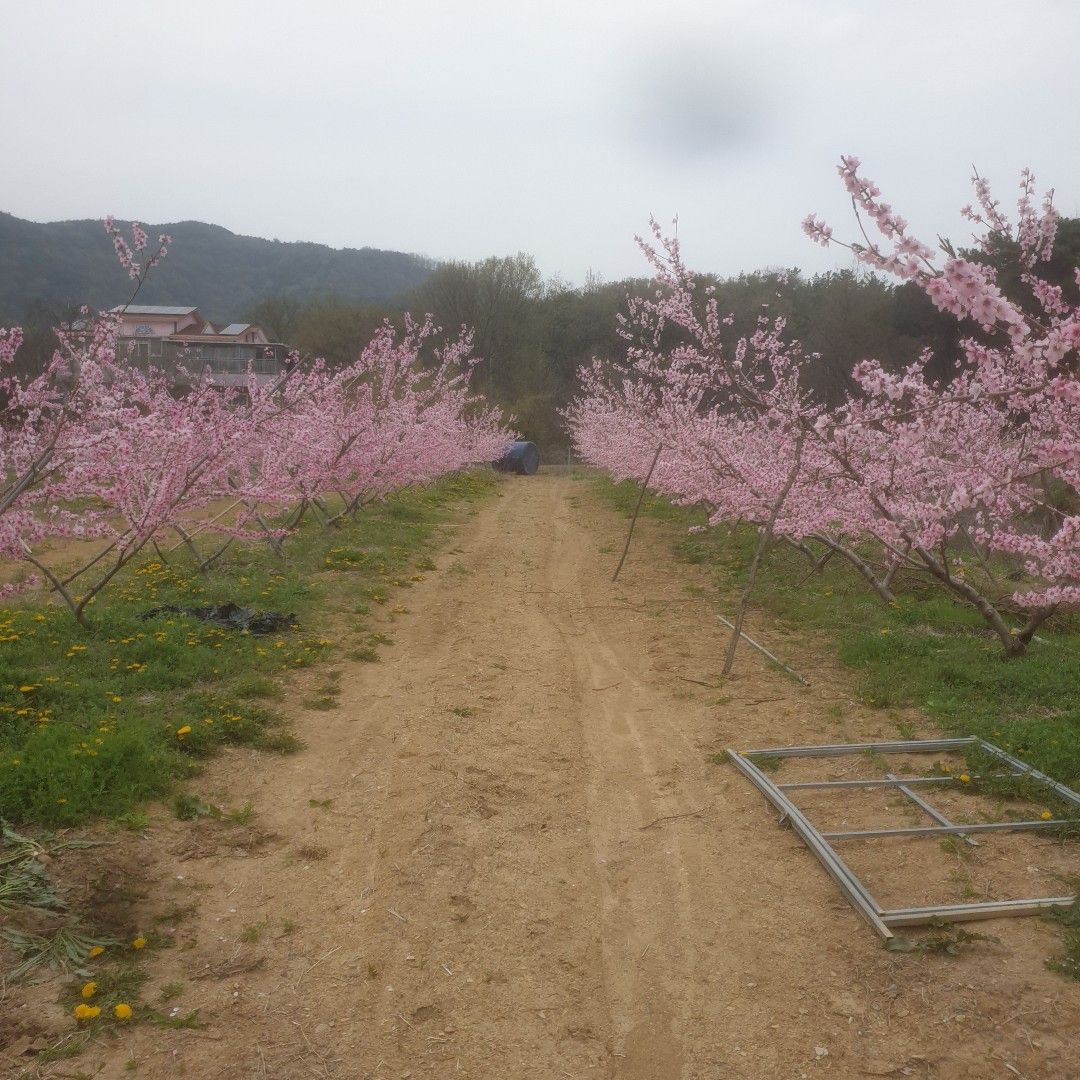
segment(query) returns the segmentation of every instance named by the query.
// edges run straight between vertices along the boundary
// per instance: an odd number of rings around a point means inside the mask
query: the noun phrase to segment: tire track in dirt
[[[603,883],[600,929],[605,985],[613,1030],[613,1077],[681,1076],[683,1059],[681,1021],[690,1011],[687,995],[694,983],[685,977],[693,964],[686,947],[687,880],[678,835],[646,832],[660,818],[692,812],[678,790],[657,790],[673,766],[671,745],[656,746],[638,719],[649,721],[664,707],[634,670],[636,658],[623,656],[607,641],[591,616],[582,590],[584,539],[565,500],[552,508],[557,531],[548,578],[552,598],[546,612],[562,638],[579,687],[579,716],[589,754],[588,806],[593,855]]]

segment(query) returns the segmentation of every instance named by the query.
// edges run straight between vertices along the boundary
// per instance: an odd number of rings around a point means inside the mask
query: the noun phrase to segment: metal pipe
[[[901,784],[897,789],[912,802],[920,808],[940,825],[949,826],[953,824],[948,818],[911,789],[905,784]],[[962,832],[958,834],[968,846],[978,846],[977,842]],[[894,780],[897,778],[892,774],[887,774],[888,779]]]
[[[898,927],[919,925],[938,919],[949,921],[963,921],[1034,914],[1040,911],[1071,906],[1077,899],[1072,896],[1057,897],[922,907],[888,910],[882,913],[882,920],[890,926]]]
[[[884,910],[833,848],[830,841],[896,836],[957,835],[974,845],[967,833],[1035,830],[1065,826],[1078,827],[1079,822],[1060,819],[953,825],[948,819],[908,787],[912,785],[954,782],[953,776],[900,778],[889,772],[884,779],[807,782],[776,785],[750,760],[755,756],[788,757],[838,756],[868,752],[895,753],[961,750],[977,744],[993,756],[1017,770],[1009,776],[1025,775],[1044,783],[1059,796],[1080,806],[1080,795],[991,744],[972,736],[967,738],[793,747],[765,748],[738,753],[729,749],[726,756],[748,777],[795,830],[818,859],[859,914],[886,940],[894,936],[890,927],[914,926],[938,920],[959,921],[1031,914],[1054,908],[1068,907],[1076,902],[1077,897],[1055,897],[967,904],[953,904]],[[934,826],[821,833],[784,792],[788,790],[833,788],[894,787],[941,824]]]
[[[1025,774],[1048,785],[1052,790],[1062,798],[1076,805],[1080,805],[1080,795],[1056,781],[995,746],[983,740],[978,740],[980,747],[990,754],[1020,770]]]
[[[782,757],[797,756],[838,756],[868,752],[928,752],[961,749],[981,741],[974,736],[936,740],[881,742],[853,744],[838,744],[814,746],[780,747],[747,750],[741,753],[743,757],[764,756]]]
[[[740,629],[736,625],[721,615],[715,615],[718,620],[733,631],[737,631],[739,636],[756,649],[787,672],[801,684],[805,686],[809,685],[805,679],[771,652]]]
[[[1080,823],[1066,819],[1039,820],[955,825],[947,826],[919,827],[908,827],[840,832],[824,832],[819,834],[826,840],[868,839],[872,838],[897,836],[940,835],[959,835],[972,832],[1009,831],[1026,831],[1065,826],[1079,827]]]
[[[811,780],[794,784],[776,784],[782,792],[809,791],[816,787],[899,787],[903,784],[947,784],[955,781],[956,777],[901,777],[891,780]]]
[[[751,761],[729,749],[727,755],[734,765],[755,784],[773,806],[785,817],[825,868],[855,909],[873,928],[884,941],[895,936],[879,916],[880,906],[839,856],[822,837],[797,806],[782,793]]]

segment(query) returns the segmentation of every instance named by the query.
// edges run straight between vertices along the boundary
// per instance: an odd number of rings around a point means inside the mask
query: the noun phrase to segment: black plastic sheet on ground
[[[277,612],[260,612],[227,601],[227,603],[186,608],[170,605],[150,609],[140,616],[143,621],[165,614],[178,614],[213,623],[218,626],[258,635],[270,634],[295,626],[296,615]]]

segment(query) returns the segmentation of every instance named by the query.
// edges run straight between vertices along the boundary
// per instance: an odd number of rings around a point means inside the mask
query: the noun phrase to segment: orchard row
[[[301,365],[294,355],[279,378],[267,384],[250,373],[242,385],[220,387],[209,373],[166,371],[131,363],[119,334],[118,313],[87,314],[79,325],[57,329],[60,345],[43,372],[34,377],[0,379],[0,558],[23,561],[33,572],[6,592],[45,582],[85,624],[87,606],[144,547],[200,529],[231,539],[264,539],[279,551],[305,513],[321,516],[329,528],[341,516],[357,513],[367,501],[501,454],[512,437],[498,413],[469,390],[473,359],[469,332],[445,338],[430,320],[406,320],[400,332],[387,323],[348,367],[331,370],[319,360]],[[118,255],[138,288],[168,247],[165,235],[151,253],[145,232],[133,225],[131,244],[107,221]],[[41,559],[41,545],[58,539],[97,541],[83,565],[65,576]],[[0,369],[10,365],[22,339],[17,329],[0,332]]]
[[[1051,194],[1037,201],[1031,173],[1022,176],[1015,222],[1009,220],[984,180],[975,176],[976,205],[962,211],[977,229],[973,251],[960,253],[944,242],[939,252],[915,238],[852,158],[843,158],[838,170],[854,207],[861,239],[845,245],[867,267],[914,283],[969,331],[960,368],[948,382],[931,381],[928,352],[902,371],[890,371],[870,358],[853,368],[847,399],[834,406],[821,403],[806,389],[814,358],[786,334],[783,322],[764,317],[731,347],[731,320],[682,259],[678,240],[665,238],[654,222],[652,239],[639,242],[653,269],[655,289],[643,299],[631,300],[622,323],[626,361],[582,370],[582,392],[566,413],[577,450],[586,460],[683,503],[705,505],[711,524],[746,522],[759,527],[760,541],[747,588],[752,586],[761,555],[775,537],[791,542],[812,559],[845,558],[885,602],[892,602],[897,573],[922,577],[980,611],[1009,656],[1023,652],[1040,625],[1058,610],[1080,603],[1080,374],[1080,311],[1072,285],[1050,282],[1039,272],[1051,257],[1058,221]],[[825,246],[839,243],[827,223],[809,216],[803,230]],[[1004,292],[993,264],[1009,254],[1019,288]]]

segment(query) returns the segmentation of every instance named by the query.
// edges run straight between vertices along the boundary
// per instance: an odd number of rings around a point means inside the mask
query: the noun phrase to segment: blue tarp
[[[540,463],[540,457],[538,449],[534,443],[526,441],[515,441],[510,444],[502,458],[492,464],[499,471],[516,473],[520,475],[532,475],[536,473]]]

